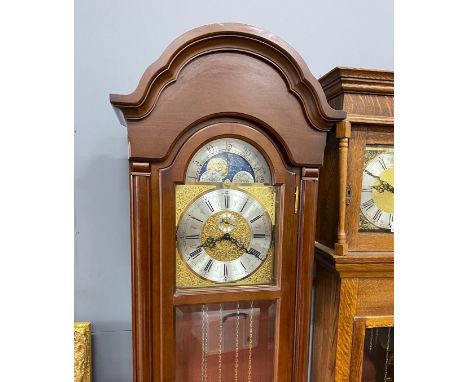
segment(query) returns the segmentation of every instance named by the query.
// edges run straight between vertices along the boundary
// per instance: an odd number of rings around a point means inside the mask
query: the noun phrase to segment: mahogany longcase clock
[[[226,381],[306,381],[308,377],[309,337],[318,171],[322,164],[327,133],[335,122],[344,119],[345,113],[329,107],[321,87],[298,54],[286,43],[271,34],[250,26],[235,24],[219,24],[206,26],[187,32],[172,43],[158,60],[145,71],[136,90],[128,95],[111,95],[110,99],[121,121],[128,129],[131,203],[133,348],[134,381]]]

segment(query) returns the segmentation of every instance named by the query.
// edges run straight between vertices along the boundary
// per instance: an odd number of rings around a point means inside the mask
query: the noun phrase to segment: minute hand
[[[244,244],[235,238],[228,234],[227,235],[227,239],[233,243],[234,245],[240,249],[245,250],[243,251],[248,251],[248,248],[245,247]]]

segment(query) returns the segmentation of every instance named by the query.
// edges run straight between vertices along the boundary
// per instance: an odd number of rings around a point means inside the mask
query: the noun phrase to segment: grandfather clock
[[[110,99],[121,122],[128,129],[131,208],[133,343],[134,381],[257,381],[308,381],[312,272],[319,168],[322,164],[327,133],[336,122],[344,119],[345,113],[331,108],[318,81],[313,77],[303,60],[289,45],[265,31],[242,24],[219,24],[205,26],[188,32],[176,39],[144,73],[136,90],[128,95],[111,94]]]
[[[317,219],[313,358],[312,373],[314,382],[354,382],[393,381],[393,290],[394,180],[394,163],[393,72],[378,70],[343,68],[338,67],[322,77],[320,82],[331,105],[347,112],[346,119],[337,123],[335,128],[328,133],[325,157],[320,179]]]

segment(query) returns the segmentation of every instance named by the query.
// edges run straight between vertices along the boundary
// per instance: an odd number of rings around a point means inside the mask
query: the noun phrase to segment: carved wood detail
[[[134,92],[128,95],[111,94],[110,99],[112,104],[122,110],[127,120],[144,118],[152,111],[165,87],[176,80],[182,68],[195,58],[215,52],[233,52],[254,55],[268,62],[277,68],[284,78],[290,91],[296,94],[311,124],[317,128],[329,131],[333,122],[343,119],[345,115],[342,111],[332,109],[327,102],[321,86],[312,74],[303,60],[291,46],[279,38],[266,31],[244,24],[226,23],[203,26],[187,32],[174,41],[165,51],[159,59],[147,68]]]
[[[328,99],[333,107],[345,109],[350,114],[390,117],[393,117],[394,72],[389,71],[366,69],[360,69],[337,67],[320,78],[320,82]]]
[[[323,150],[318,149],[326,139],[325,132],[331,129],[334,123],[345,118],[345,113],[331,108],[327,102],[321,87],[297,53],[286,43],[266,32],[250,26],[238,24],[218,24],[202,27],[188,32],[172,43],[159,59],[147,69],[134,92],[128,95],[111,95],[111,102],[120,117],[121,122],[128,127],[129,157],[136,161],[163,161],[167,159],[175,145],[187,137],[187,133],[200,123],[222,117],[242,119],[259,125],[268,130],[283,147],[291,164],[299,166],[321,166],[323,159]],[[303,149],[303,141],[310,142],[309,148]]]
[[[339,215],[338,222],[338,228],[337,239],[335,245],[335,250],[338,255],[346,255],[347,253],[346,222],[346,203],[347,181],[348,144],[351,136],[351,125],[348,120],[337,123],[336,135],[339,140],[338,148],[339,164],[339,206],[338,211]]]

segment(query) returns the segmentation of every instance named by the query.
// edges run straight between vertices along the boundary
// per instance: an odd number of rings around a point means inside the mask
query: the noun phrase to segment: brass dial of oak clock
[[[197,198],[187,209],[180,219],[177,236],[179,252],[188,266],[195,274],[204,279],[220,283],[237,281],[247,277],[257,270],[266,259],[272,242],[272,225],[267,212],[255,198],[247,193],[239,190],[226,188],[210,191]]]
[[[362,182],[360,208],[360,223],[359,227],[361,231],[380,231],[384,232],[393,231],[394,203],[394,152],[392,147],[378,146],[367,146],[365,153],[365,161]]]
[[[212,141],[200,148],[190,161],[186,174],[186,183],[197,182],[255,183],[271,183],[271,174],[267,162],[260,152],[252,145],[242,140],[234,138],[221,138]]]

